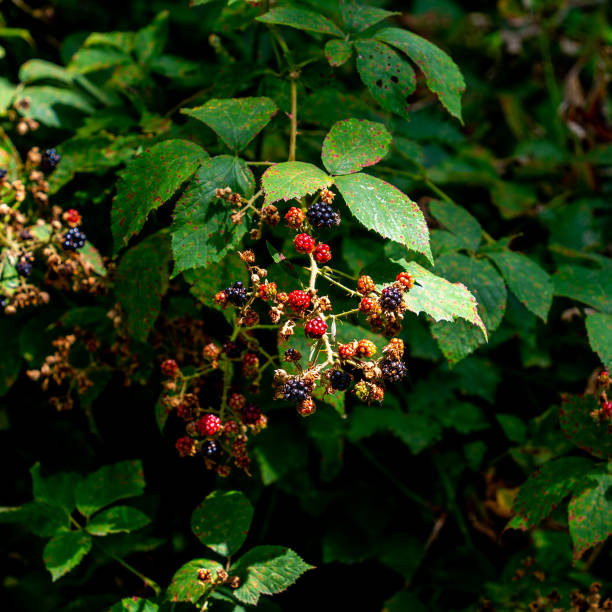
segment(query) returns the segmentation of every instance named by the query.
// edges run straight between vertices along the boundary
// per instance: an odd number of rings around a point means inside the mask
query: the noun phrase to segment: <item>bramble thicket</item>
[[[0,523],[6,556],[2,559],[2,608],[10,611],[351,610],[396,612],[429,610],[562,611],[612,610],[612,395],[609,372],[612,365],[612,7],[600,0],[399,1],[311,0],[132,0],[117,6],[83,0],[7,0],[0,5],[0,446],[3,465]]]

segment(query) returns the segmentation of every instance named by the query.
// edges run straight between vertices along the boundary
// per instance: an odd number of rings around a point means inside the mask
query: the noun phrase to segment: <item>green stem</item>
[[[289,153],[288,161],[295,161],[296,155],[297,125],[297,79],[300,73],[296,72],[292,72],[290,75],[291,99],[291,110],[290,114],[291,126],[290,134]]]

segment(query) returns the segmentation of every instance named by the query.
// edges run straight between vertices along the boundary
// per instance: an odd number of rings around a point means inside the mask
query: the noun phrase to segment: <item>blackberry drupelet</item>
[[[341,370],[334,370],[330,376],[330,382],[333,389],[341,391],[345,391],[349,388],[351,381],[351,376],[347,373]]]
[[[219,456],[221,452],[221,448],[218,442],[214,440],[206,440],[202,446],[202,452],[204,456],[210,459],[215,459]]]
[[[261,408],[252,403],[245,405],[242,411],[242,421],[246,424],[256,424],[261,416],[262,413]]]
[[[318,228],[324,227],[329,228],[340,224],[340,215],[334,211],[331,205],[324,202],[317,202],[307,209],[307,213],[306,213],[310,222],[313,227]]]
[[[84,246],[86,239],[86,235],[77,228],[70,228],[64,237],[63,246],[64,250],[71,250],[75,251],[82,248]]]
[[[42,154],[41,165],[44,171],[50,171],[54,169],[62,158],[57,152],[55,148],[49,148]]]
[[[282,391],[283,393],[284,399],[294,401],[301,401],[305,399],[309,396],[309,391],[305,382],[299,379],[293,378],[283,385]]]
[[[247,300],[247,291],[242,282],[240,281],[236,281],[229,287],[225,289],[225,293],[228,301],[236,306],[242,306]]]
[[[22,259],[16,263],[15,269],[20,276],[24,277],[28,277],[31,273],[33,268],[32,263],[24,259]]]
[[[407,370],[406,365],[402,361],[398,360],[385,360],[381,363],[381,367],[382,373],[384,378],[390,382],[397,382],[401,380],[406,374]]]
[[[402,294],[401,290],[396,287],[390,286],[392,287],[387,287],[382,290],[381,295],[380,302],[383,308],[390,310],[394,310],[398,308],[402,302]]]

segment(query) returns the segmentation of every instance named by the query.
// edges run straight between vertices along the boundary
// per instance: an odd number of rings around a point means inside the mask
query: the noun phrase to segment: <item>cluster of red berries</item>
[[[298,253],[307,254],[312,254],[315,260],[320,264],[324,264],[330,261],[332,257],[330,246],[323,243],[317,243],[313,237],[305,233],[299,233],[294,239],[294,247]]]
[[[598,424],[607,424],[609,431],[612,431],[612,401],[609,400],[608,396],[608,392],[611,382],[611,378],[609,373],[607,370],[603,370],[599,375],[597,379],[598,401],[599,406],[590,413],[591,418]]]

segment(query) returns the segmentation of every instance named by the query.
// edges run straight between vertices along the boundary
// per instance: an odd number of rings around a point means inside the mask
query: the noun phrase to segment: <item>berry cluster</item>
[[[74,251],[78,250],[84,247],[86,240],[86,235],[82,232],[76,227],[71,227],[67,232],[62,243],[62,245],[65,250]]]
[[[329,228],[340,224],[340,217],[338,213],[333,210],[332,206],[328,203],[322,201],[317,203],[316,203],[309,207],[306,213],[310,223],[315,228]]]
[[[598,424],[607,424],[609,432],[612,432],[612,401],[609,400],[608,395],[608,391],[612,381],[609,373],[607,370],[603,370],[599,375],[596,382],[598,395],[598,402],[599,406],[591,412],[590,417]]]

